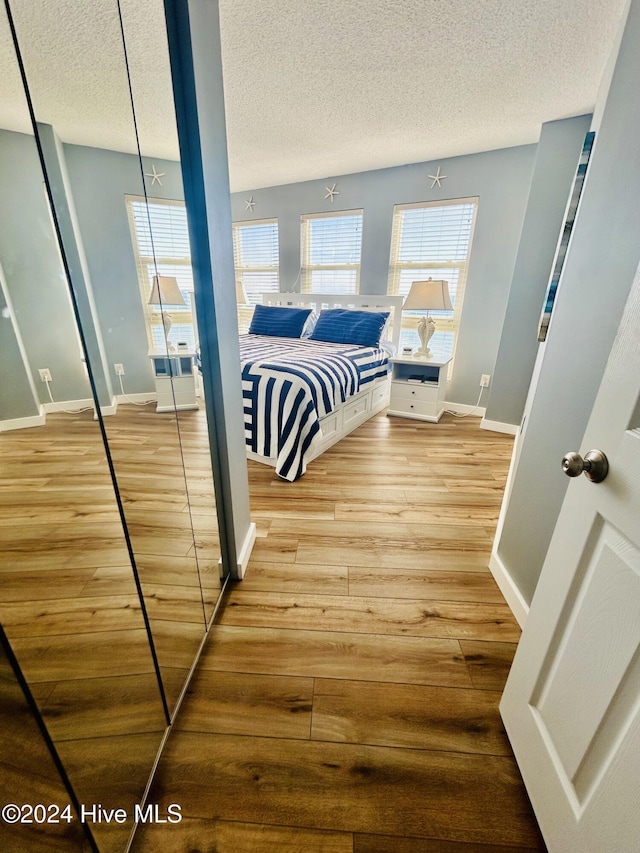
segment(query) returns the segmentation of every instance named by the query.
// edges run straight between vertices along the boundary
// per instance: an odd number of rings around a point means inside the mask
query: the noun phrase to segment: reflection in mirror
[[[141,799],[167,724],[161,690],[99,425],[94,418],[94,401],[80,343],[86,329],[78,330],[43,185],[43,176],[23,94],[21,114],[17,107],[20,78],[4,8],[0,16],[1,65],[3,85],[0,107],[0,343],[2,347],[2,393],[0,397],[0,547],[3,556],[0,568],[0,619],[80,802],[131,810]],[[130,823],[93,826],[101,851],[123,851],[132,828]],[[14,712],[10,705],[2,705],[2,732],[6,737]],[[6,801],[27,800],[27,792],[2,790]],[[94,382],[98,395],[105,390]]]
[[[0,823],[0,849],[8,851],[28,850],[32,853],[73,853],[95,848],[90,829],[78,821],[79,805],[56,763],[55,751],[19,667],[3,629],[0,624],[0,704],[3,714],[3,745],[0,760],[0,799],[4,808],[10,799],[28,822],[14,821],[15,813],[10,810]]]
[[[120,0],[119,4],[137,140],[137,151],[144,195],[140,199],[127,194],[125,198],[141,302],[144,313],[146,337],[157,397],[156,414],[166,408],[176,412],[183,464],[184,483],[194,541],[189,554],[196,562],[206,620],[210,622],[221,591],[219,572],[220,547],[207,423],[198,366],[198,333],[187,219],[182,180],[168,48],[162,0],[142,5],[134,0]]]
[[[162,3],[158,2],[156,16],[149,7],[110,0],[89,4],[76,0],[61,7],[21,3],[13,10],[38,130],[73,290],[77,301],[90,364],[134,560],[146,606],[169,710],[174,710],[220,593],[218,533],[206,426],[194,362],[198,328],[191,307],[192,286],[181,178],[172,112],[170,77]],[[104,583],[118,582],[122,576],[115,570],[102,573]],[[174,295],[163,295],[163,281],[174,281]],[[155,113],[169,99],[169,110],[162,109],[160,123]],[[123,33],[129,53],[123,51]]]

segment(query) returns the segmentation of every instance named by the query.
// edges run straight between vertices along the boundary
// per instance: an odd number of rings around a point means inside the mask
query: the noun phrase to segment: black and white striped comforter
[[[361,347],[350,344],[334,344],[300,339],[271,337],[249,334],[240,336],[245,433],[247,447],[256,454],[276,459],[276,474],[291,482],[305,473],[307,459],[322,438],[319,420],[375,379],[387,373],[388,356],[382,349]]]

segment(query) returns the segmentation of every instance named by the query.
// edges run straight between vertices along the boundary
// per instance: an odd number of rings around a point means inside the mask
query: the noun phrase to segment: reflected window
[[[178,344],[185,344],[189,351],[195,351],[197,339],[197,328],[193,293],[194,289],[186,209],[184,202],[180,201],[157,199],[146,200],[142,197],[125,196],[150,351],[166,351],[165,330],[168,326],[168,343],[178,350]],[[148,304],[155,274],[175,278],[184,301],[183,305],[164,305]],[[170,324],[163,324],[163,312],[169,316]]]

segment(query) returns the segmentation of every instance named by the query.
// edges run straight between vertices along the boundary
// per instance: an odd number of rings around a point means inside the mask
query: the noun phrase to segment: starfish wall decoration
[[[336,190],[336,182],[331,187],[327,186],[324,188],[327,190],[327,194],[323,197],[326,199],[330,199],[331,203],[335,202],[334,201],[334,196],[339,194],[339,191]]]
[[[253,196],[252,196],[247,200],[245,200],[246,208],[246,210],[250,210],[252,213],[254,207],[256,203],[253,198]]]
[[[165,173],[158,173],[154,163],[152,166],[152,173],[145,173],[146,177],[152,178],[151,185],[153,186],[156,182],[160,186],[162,186],[161,177],[165,176]]]
[[[427,176],[432,180],[431,188],[433,188],[437,185],[440,189],[441,185],[441,181],[447,178],[447,176],[441,174],[440,166],[438,166],[435,174],[431,174]]]

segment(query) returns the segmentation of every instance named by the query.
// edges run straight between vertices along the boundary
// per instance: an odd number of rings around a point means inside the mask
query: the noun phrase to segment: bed
[[[304,474],[308,464],[387,405],[389,397],[388,357],[399,347],[402,297],[322,294],[269,293],[262,295],[263,312],[275,308],[311,309],[310,321],[329,318],[327,310],[349,324],[351,310],[355,322],[368,311],[367,321],[383,324],[380,312],[389,314],[379,345],[370,345],[362,342],[313,340],[308,337],[249,334],[240,336],[245,436],[248,458],[272,466],[281,478],[292,482]],[[316,325],[311,331],[312,337],[320,327]]]

